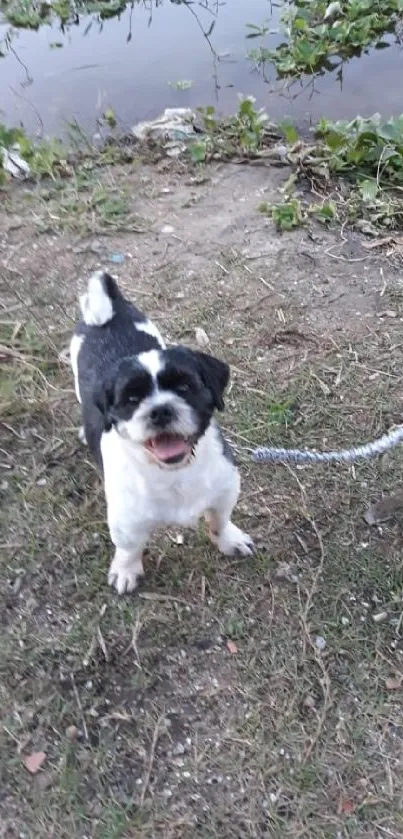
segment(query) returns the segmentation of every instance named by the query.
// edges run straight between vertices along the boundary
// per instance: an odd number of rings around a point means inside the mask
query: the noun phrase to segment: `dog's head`
[[[184,466],[188,463],[197,442],[207,429],[215,409],[224,410],[223,394],[229,379],[229,367],[223,362],[209,355],[180,347],[176,347],[166,350],[152,350],[137,356],[123,359],[100,388],[96,401],[104,416],[105,430],[115,427],[120,434],[142,449],[148,461],[156,463],[162,467]]]

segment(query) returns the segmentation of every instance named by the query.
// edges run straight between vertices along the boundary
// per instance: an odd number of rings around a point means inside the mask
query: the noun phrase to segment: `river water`
[[[289,117],[301,128],[320,117],[349,118],[359,114],[366,116],[379,111],[385,116],[403,112],[402,49],[393,43],[386,49],[372,51],[315,80],[305,80],[286,89],[271,77],[264,79],[246,57],[248,51],[260,41],[247,39],[247,24],[268,21],[273,32],[267,38],[270,47],[281,40],[280,23],[281,3],[276,8],[267,0],[204,0],[189,7],[165,0],[159,0],[158,4],[136,3],[119,17],[100,22],[95,16],[83,18],[63,32],[59,25],[43,25],[38,31],[14,30],[11,47],[3,47],[4,57],[0,59],[0,119],[14,125],[22,123],[29,133],[64,136],[68,122],[75,119],[90,137],[96,129],[96,121],[108,106],[112,108],[124,127],[155,116],[167,106],[189,106],[215,104],[220,113],[231,113],[237,108],[237,94],[253,94],[274,120]],[[0,42],[11,27],[3,22],[0,26]],[[176,89],[175,84],[184,80],[192,83],[189,89]],[[205,35],[215,22],[209,40]]]

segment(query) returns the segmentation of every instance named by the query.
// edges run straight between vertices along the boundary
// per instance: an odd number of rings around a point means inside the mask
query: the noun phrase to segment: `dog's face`
[[[188,463],[197,442],[207,429],[215,409],[224,410],[223,394],[229,379],[229,368],[225,363],[208,355],[180,347],[175,347],[167,350],[152,350],[134,357],[123,359],[100,389],[96,403],[104,416],[105,430],[115,427],[119,433],[141,448],[148,460],[164,467],[183,466]]]

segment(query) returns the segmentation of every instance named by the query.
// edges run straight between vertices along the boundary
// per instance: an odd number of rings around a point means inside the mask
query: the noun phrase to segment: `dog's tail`
[[[122,296],[120,291],[115,281],[108,273],[102,271],[98,271],[93,274],[88,283],[87,292],[80,296],[79,302],[83,318],[86,325],[100,327],[104,325],[112,319],[115,313],[113,302]]]

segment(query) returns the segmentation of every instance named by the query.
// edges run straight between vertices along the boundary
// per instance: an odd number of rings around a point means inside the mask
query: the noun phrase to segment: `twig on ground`
[[[149,788],[152,770],[155,756],[155,752],[159,737],[164,717],[160,716],[157,720],[154,730],[149,754],[148,763],[143,782],[143,786],[140,801],[140,806],[143,806],[147,792]]]
[[[309,591],[305,592],[306,596],[305,603],[300,615],[300,619],[305,639],[312,651],[322,677],[319,681],[323,695],[323,704],[320,713],[317,718],[317,723],[315,731],[304,751],[302,758],[302,763],[305,764],[309,760],[318,741],[323,728],[330,703],[330,694],[331,686],[330,679],[324,664],[323,659],[312,638],[308,622],[309,614],[313,604],[313,599],[317,590],[319,580],[323,572],[325,556],[323,541],[314,519],[305,513],[307,520],[309,521],[318,541],[320,552],[320,560],[314,575],[313,581]],[[302,607],[301,596],[301,589],[298,585],[299,598]]]
[[[84,712],[82,704],[79,695],[75,681],[73,672],[70,676],[74,694],[78,708],[80,712],[82,720],[83,726],[84,735],[86,740],[89,741],[89,735]]]

